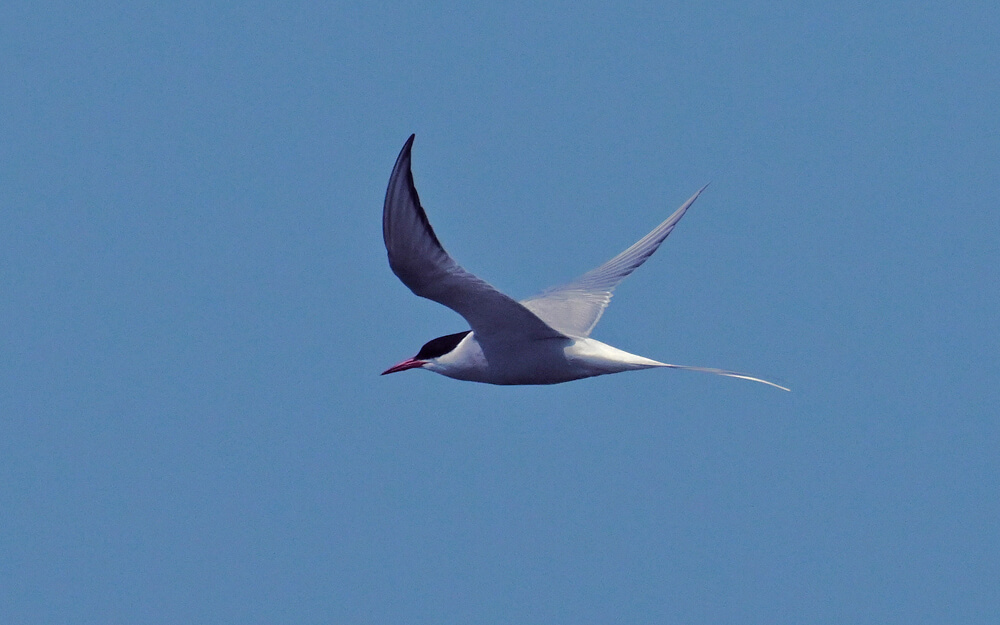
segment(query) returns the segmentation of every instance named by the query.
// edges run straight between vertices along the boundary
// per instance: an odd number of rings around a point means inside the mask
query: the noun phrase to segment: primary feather
[[[689,208],[708,185],[700,189],[669,217],[652,231],[627,249],[604,264],[584,274],[570,283],[548,289],[540,294],[520,302],[527,308],[553,328],[567,335],[581,337],[588,337],[610,302],[614,288],[652,255],[671,232]]]

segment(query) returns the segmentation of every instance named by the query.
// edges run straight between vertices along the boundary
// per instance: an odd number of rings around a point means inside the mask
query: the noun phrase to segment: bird
[[[461,267],[445,250],[431,226],[416,189],[411,168],[411,153],[415,135],[411,135],[402,147],[391,173],[383,207],[383,236],[391,271],[415,294],[451,308],[465,319],[471,329],[431,339],[413,356],[385,370],[382,375],[413,369],[424,369],[453,379],[499,385],[544,385],[561,383],[595,376],[653,368],[666,368],[703,372],[762,383],[786,391],[787,387],[743,373],[721,369],[670,364],[635,355],[589,337],[610,301],[615,287],[653,254],[707,186],[701,188],[674,213],[635,244],[602,265],[565,284],[518,302]]]

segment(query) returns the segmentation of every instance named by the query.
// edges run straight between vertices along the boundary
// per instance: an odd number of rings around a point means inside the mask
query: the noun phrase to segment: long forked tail
[[[790,389],[775,383],[743,373],[713,368],[677,365],[671,364],[659,363],[660,366],[674,369],[685,370],[709,373],[724,376],[748,380],[764,384],[786,391],[790,392]]]

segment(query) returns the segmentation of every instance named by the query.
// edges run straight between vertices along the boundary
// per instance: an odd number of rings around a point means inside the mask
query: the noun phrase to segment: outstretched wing
[[[610,301],[615,287],[654,253],[706,187],[706,184],[668,218],[643,238],[614,258],[567,284],[549,289],[534,297],[520,301],[524,306],[553,328],[567,335],[586,338],[594,328]]]
[[[411,148],[414,138],[412,134],[401,150],[390,177],[383,210],[383,233],[391,270],[415,294],[447,306],[464,317],[480,340],[514,341],[564,337],[521,304],[465,270],[454,261],[443,248],[430,225],[415,188],[411,168]]]

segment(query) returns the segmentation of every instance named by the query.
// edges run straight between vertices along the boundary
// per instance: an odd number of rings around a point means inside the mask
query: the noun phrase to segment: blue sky
[[[994,3],[455,3],[45,4],[14,1],[0,7],[0,290],[0,509],[0,612],[8,623],[145,623],[993,623],[1000,606],[1000,427],[998,423],[1000,172],[999,11]],[[397,151],[413,132],[415,182],[441,241],[464,266],[513,296],[524,297],[590,269],[638,239],[706,182],[712,183],[657,254],[622,285],[593,336],[624,349],[669,362],[738,369],[783,382],[792,394],[738,380],[674,371],[644,371],[534,389],[465,384],[421,371],[377,376],[433,337],[466,329],[456,313],[410,294],[388,269],[380,231],[381,198]]]

